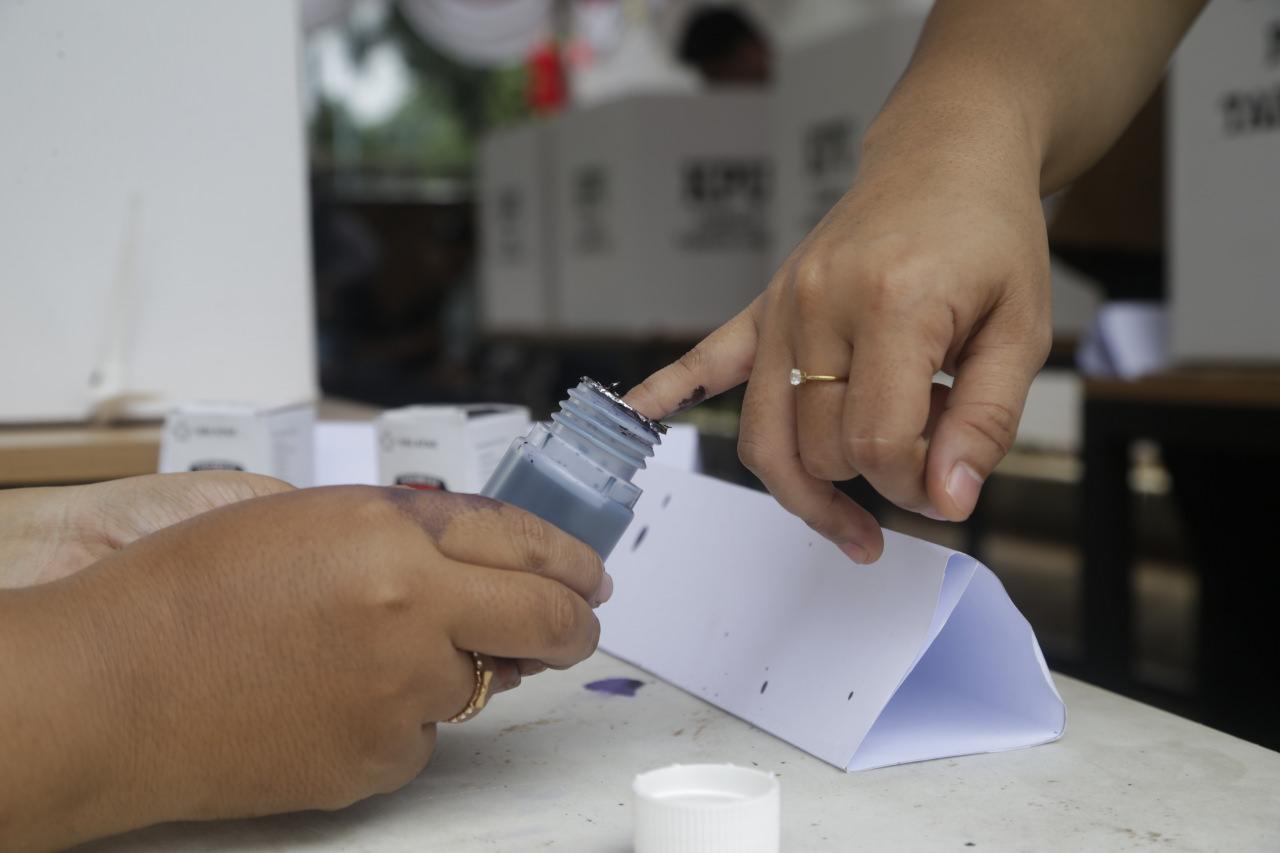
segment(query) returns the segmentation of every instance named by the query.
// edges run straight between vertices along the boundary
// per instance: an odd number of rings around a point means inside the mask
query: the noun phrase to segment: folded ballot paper
[[[766,495],[700,475],[655,465],[635,480],[645,490],[632,525],[607,562],[618,592],[601,610],[602,648],[838,767],[852,771],[958,755],[1014,749],[1053,741],[1063,734],[1066,714],[1033,632],[990,570],[963,554],[886,530],[884,557],[872,566],[858,566]]]

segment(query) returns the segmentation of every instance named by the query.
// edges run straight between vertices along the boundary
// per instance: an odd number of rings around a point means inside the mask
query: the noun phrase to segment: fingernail
[[[919,511],[921,515],[934,521],[945,522],[950,521],[946,517],[930,506],[920,510]]]
[[[612,595],[614,587],[613,579],[608,573],[604,573],[600,584],[591,602],[592,607],[598,607],[607,602]]]
[[[971,514],[977,502],[982,485],[982,478],[968,464],[958,461],[946,479],[945,490],[953,502],[963,515],[967,516]]]
[[[870,562],[869,553],[864,547],[855,542],[848,542],[838,545],[839,549],[854,562],[861,565],[865,565]]]

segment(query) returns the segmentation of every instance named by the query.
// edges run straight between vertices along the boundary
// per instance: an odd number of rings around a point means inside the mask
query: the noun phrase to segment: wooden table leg
[[[1123,426],[1123,406],[1094,401],[1085,403],[1084,429],[1083,540],[1083,566],[1080,602],[1084,664],[1087,677],[1099,684],[1118,686],[1128,681],[1131,673],[1131,646],[1133,599],[1131,577],[1132,550],[1131,507],[1128,484],[1129,438]]]

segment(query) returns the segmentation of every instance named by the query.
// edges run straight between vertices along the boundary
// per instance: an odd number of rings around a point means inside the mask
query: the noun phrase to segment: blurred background
[[[54,0],[0,4],[0,110],[15,121],[0,143],[0,256],[9,260],[0,308],[6,394],[0,412],[0,484],[79,482],[128,473],[152,432],[85,439],[87,422],[145,423],[178,399],[235,399],[273,406],[316,397],[379,409],[422,403],[514,402],[544,418],[582,374],[629,386],[677,357],[758,294],[782,260],[846,189],[857,169],[861,137],[909,60],[929,2],[624,0],[319,0],[203,3],[130,0],[109,6]],[[1053,255],[1055,335],[1051,358],[1032,390],[1016,447],[989,482],[973,520],[961,526],[933,522],[892,508],[860,481],[845,485],[889,527],[967,551],[992,567],[1033,625],[1053,667],[1279,748],[1280,644],[1270,626],[1278,592],[1271,537],[1280,467],[1280,259],[1275,200],[1280,197],[1280,10],[1273,4],[1212,4],[1175,57],[1166,81],[1096,167],[1046,204]],[[706,472],[758,488],[735,457],[740,394],[735,391],[678,417],[697,427]],[[44,468],[36,449],[90,442],[124,462]]]

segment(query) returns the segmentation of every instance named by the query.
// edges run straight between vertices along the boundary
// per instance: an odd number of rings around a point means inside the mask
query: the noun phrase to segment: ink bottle
[[[634,410],[609,388],[584,376],[548,423],[536,423],[525,437],[515,439],[480,494],[524,508],[591,546],[606,559],[633,519],[633,509],[642,491],[630,481],[659,443],[666,427]]]

